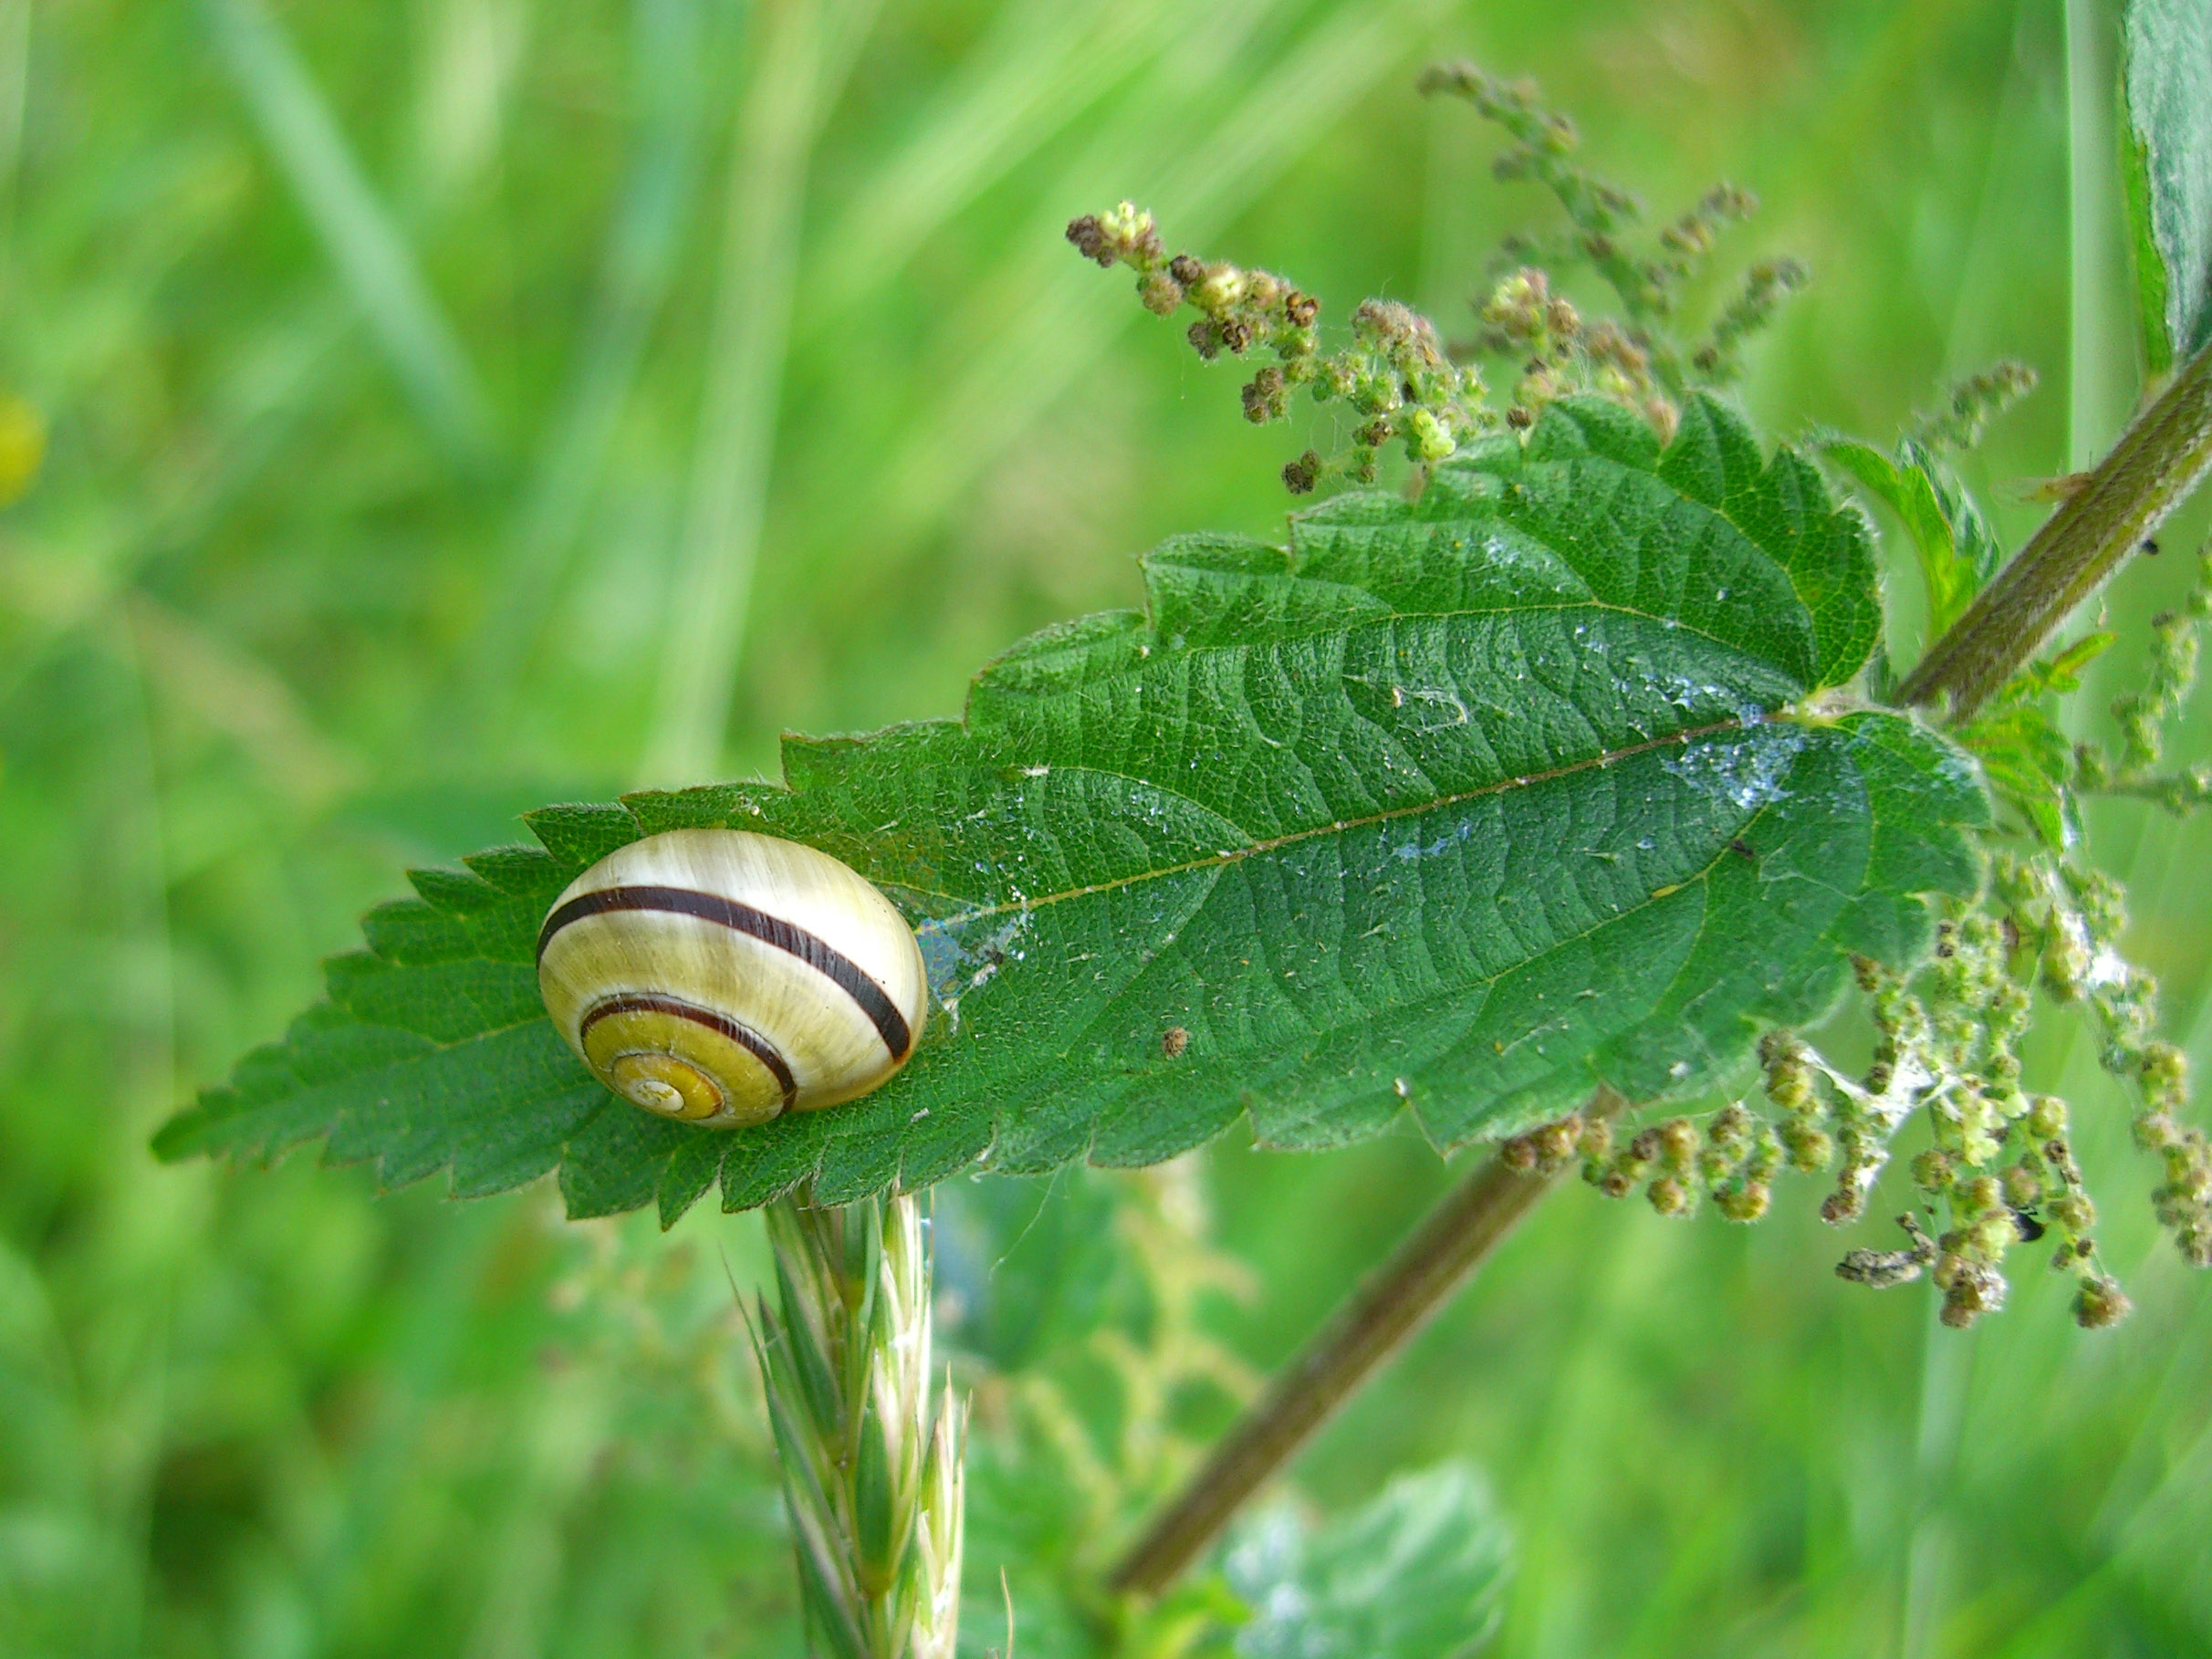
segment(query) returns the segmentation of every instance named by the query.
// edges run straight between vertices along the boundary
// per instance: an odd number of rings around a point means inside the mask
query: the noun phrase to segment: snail
[[[546,918],[536,946],[540,991],[556,1027],[594,1075],[622,1099],[662,1115],[716,1128],[758,1123],[788,1111],[831,1107],[876,1089],[906,1062],[927,1015],[927,983],[919,946],[902,915],[875,888],[841,861],[804,845],[746,831],[680,829],[625,845],[587,870],[562,892]]]

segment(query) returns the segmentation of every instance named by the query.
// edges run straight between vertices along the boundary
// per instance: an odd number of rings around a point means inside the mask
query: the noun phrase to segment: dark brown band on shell
[[[579,1023],[578,1040],[580,1045],[593,1026],[604,1018],[628,1012],[657,1013],[682,1018],[713,1030],[746,1049],[771,1073],[781,1090],[786,1111],[794,1107],[798,1088],[793,1075],[780,1052],[767,1038],[715,1010],[675,998],[653,995],[617,994],[591,1006]]]
[[[893,1060],[904,1059],[913,1039],[908,1022],[880,984],[850,959],[817,936],[780,918],[722,895],[663,886],[618,886],[583,893],[558,907],[545,921],[536,949],[540,964],[549,941],[563,927],[588,917],[616,911],[652,911],[685,914],[732,929],[793,955],[842,989],[875,1026]]]

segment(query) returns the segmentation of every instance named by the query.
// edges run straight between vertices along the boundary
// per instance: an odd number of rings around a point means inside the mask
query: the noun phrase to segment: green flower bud
[[[1770,1191],[1763,1182],[1747,1182],[1742,1186],[1716,1195],[1716,1205],[1729,1221],[1745,1224],[1755,1222],[1765,1215],[1769,1205]]]
[[[1456,450],[1456,444],[1431,411],[1424,407],[1414,407],[1405,418],[1405,435],[1409,458],[1424,463],[1434,463],[1449,457]]]
[[[1567,1118],[1545,1126],[1533,1132],[1531,1138],[1536,1143],[1540,1166],[1549,1170],[1562,1167],[1575,1153],[1582,1124],[1579,1114],[1571,1114]]]
[[[2132,1302],[2115,1280],[2106,1275],[2084,1276],[2078,1287],[2073,1308],[2076,1322],[2083,1330],[2098,1330],[2109,1328],[2123,1320],[2132,1310]]]
[[[1834,1144],[1831,1137],[1822,1129],[1793,1122],[1781,1124],[1779,1133],[1788,1153],[1790,1166],[1800,1173],[1816,1174],[1828,1167],[1834,1155]]]
[[[2078,1193],[2063,1193],[2052,1198],[2048,1205],[2046,1212],[2053,1223],[2076,1235],[2087,1233],[2096,1225],[2096,1212],[2094,1205],[2086,1195]]]
[[[1915,1185],[1925,1192],[1936,1195],[1946,1191],[1951,1186],[1955,1173],[1954,1163],[1949,1153],[1939,1148],[1929,1148],[1917,1154],[1912,1162],[1911,1172]]]

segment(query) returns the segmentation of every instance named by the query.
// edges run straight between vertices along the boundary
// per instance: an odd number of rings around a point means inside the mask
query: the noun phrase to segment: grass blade
[[[212,34],[278,167],[423,422],[455,463],[472,470],[486,463],[492,448],[490,419],[476,377],[399,229],[375,195],[325,99],[287,39],[256,0],[202,0]]]
[[[875,0],[788,0],[761,9],[754,72],[733,147],[724,242],[704,398],[694,454],[690,508],[671,584],[661,680],[643,769],[647,779],[687,783],[709,774],[718,763],[749,605],[783,378],[808,170],[817,133],[873,11]]]
[[[1199,24],[1201,15],[1162,0],[1125,0],[1044,9],[1012,3],[1002,7],[993,29],[881,171],[853,193],[822,240],[809,315],[798,320],[802,332],[818,330],[834,315],[892,283],[913,251],[964,206],[1078,119],[1132,68],[1174,48]]]

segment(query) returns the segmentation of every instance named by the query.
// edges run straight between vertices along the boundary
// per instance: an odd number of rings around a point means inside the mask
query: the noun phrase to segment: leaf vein
[[[1028,913],[1053,904],[1123,890],[1143,882],[1221,868],[1325,837],[1343,834],[1594,771],[1653,752],[1750,727],[1753,723],[1733,715],[1544,770],[1505,778],[1468,790],[1307,828],[1223,850],[1212,855],[1047,894],[978,905],[962,902],[958,895],[902,884],[904,891],[939,898],[960,907],[956,914],[935,919],[938,926],[1013,913]],[[1217,811],[1155,782],[1079,763],[1053,768],[1121,778],[1174,798],[1226,823],[1231,821]]]

